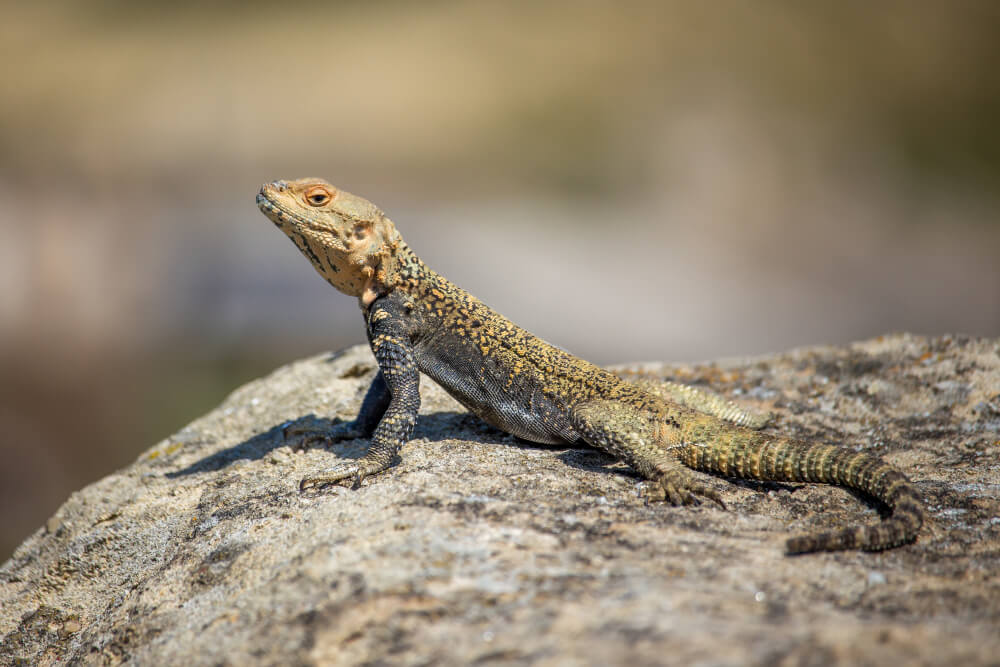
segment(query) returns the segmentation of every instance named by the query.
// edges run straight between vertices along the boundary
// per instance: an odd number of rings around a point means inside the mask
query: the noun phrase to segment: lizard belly
[[[574,443],[579,436],[573,429],[561,408],[543,393],[539,387],[525,378],[511,378],[507,372],[501,372],[500,365],[490,358],[467,354],[425,355],[417,354],[420,370],[430,377],[471,412],[490,424],[515,436],[534,442],[548,444]]]

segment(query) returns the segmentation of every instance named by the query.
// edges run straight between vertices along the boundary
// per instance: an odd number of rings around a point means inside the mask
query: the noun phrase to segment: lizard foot
[[[303,451],[315,445],[328,446],[340,441],[364,438],[365,435],[354,420],[345,422],[337,418],[333,420],[326,420],[313,417],[307,420],[300,420],[286,427],[283,432],[284,440],[296,451]]]
[[[345,463],[323,471],[315,475],[304,478],[300,481],[299,488],[300,493],[312,488],[318,489],[331,484],[340,484],[348,480],[351,480],[351,487],[357,489],[365,478],[388,469],[389,465],[365,457],[357,461]]]
[[[700,497],[706,498],[718,504],[723,509],[727,509],[720,495],[712,488],[694,479],[690,475],[675,471],[670,471],[649,482],[644,495],[649,502],[669,502],[674,505],[697,505],[701,503]]]

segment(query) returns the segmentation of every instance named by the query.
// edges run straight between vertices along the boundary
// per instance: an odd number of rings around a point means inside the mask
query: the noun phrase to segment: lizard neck
[[[369,276],[359,300],[362,309],[367,310],[378,297],[386,295],[396,289],[401,289],[410,294],[438,275],[425,264],[398,235],[394,243],[389,246],[383,254],[383,259],[378,269]]]
[[[413,251],[405,242],[400,242],[397,254],[397,265],[398,275],[396,284],[413,283],[424,281],[432,275],[436,275],[434,271],[427,266]]]

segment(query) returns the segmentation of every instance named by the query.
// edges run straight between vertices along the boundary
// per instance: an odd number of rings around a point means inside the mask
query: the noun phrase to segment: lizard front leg
[[[699,495],[726,507],[717,492],[697,479],[696,474],[678,459],[676,451],[682,446],[679,429],[675,424],[677,420],[669,414],[659,410],[639,409],[622,402],[607,400],[591,400],[576,406],[570,416],[573,427],[590,444],[620,458],[652,483],[646,495],[648,499],[656,501],[666,500],[675,505],[699,504]]]
[[[285,441],[291,441],[292,449],[303,450],[317,443],[328,445],[345,440],[371,437],[390,404],[391,394],[385,381],[383,373],[380,368],[368,389],[356,419],[349,421],[335,421],[331,427],[324,423],[313,422],[292,424],[284,430]]]
[[[300,482],[300,490],[336,483],[352,478],[355,488],[366,477],[383,471],[391,466],[400,448],[411,436],[420,406],[419,385],[419,373],[409,341],[399,333],[388,318],[383,318],[372,327],[371,345],[389,398],[371,434],[371,443],[366,455],[354,462],[346,462],[313,476],[305,478]],[[376,388],[377,376],[363,404],[362,412],[353,423],[359,432],[363,432],[372,416],[385,401],[385,396]],[[366,412],[364,404],[370,408]]]

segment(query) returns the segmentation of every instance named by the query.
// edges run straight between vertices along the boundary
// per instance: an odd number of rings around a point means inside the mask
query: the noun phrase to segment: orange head
[[[402,240],[393,223],[371,202],[341,190],[319,178],[304,178],[292,181],[276,181],[262,185],[257,197],[257,203],[262,212],[289,236],[325,280],[346,294],[359,297],[364,305],[368,305],[379,295],[391,288],[396,277],[396,256]]]

